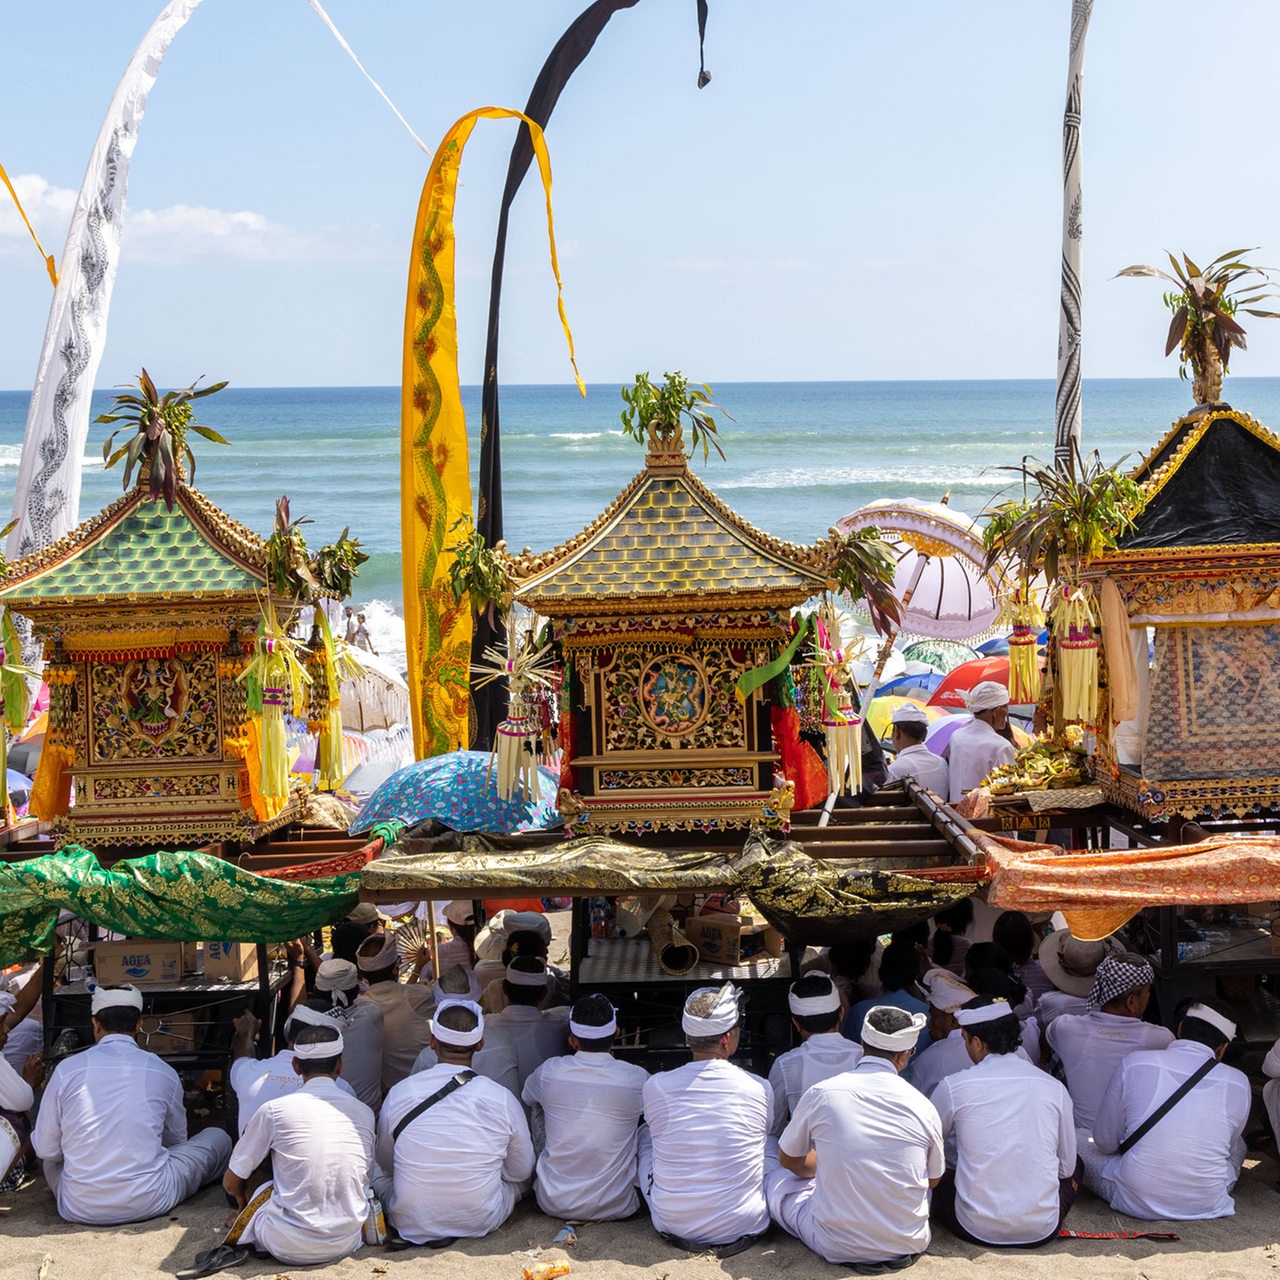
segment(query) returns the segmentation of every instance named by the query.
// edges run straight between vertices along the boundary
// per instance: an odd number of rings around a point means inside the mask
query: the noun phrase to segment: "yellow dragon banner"
[[[468,598],[455,602],[449,584],[450,554],[445,541],[458,519],[471,520],[472,501],[466,431],[457,364],[454,211],[457,177],[463,150],[478,119],[515,118],[528,125],[545,193],[551,262],[557,285],[559,313],[579,391],[586,394],[574,358],[572,337],[564,308],[552,218],[550,162],[540,126],[517,110],[483,106],[464,115],[446,133],[435,154],[424,185],[417,216],[408,284],[402,381],[401,446],[402,560],[409,682],[415,755],[418,760],[469,745],[469,681],[472,617]]]

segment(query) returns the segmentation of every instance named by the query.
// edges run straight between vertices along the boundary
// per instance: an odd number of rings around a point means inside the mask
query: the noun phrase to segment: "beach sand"
[[[930,1249],[908,1273],[916,1280],[955,1280],[980,1274],[983,1280],[1253,1280],[1280,1276],[1280,1248],[1276,1245],[1280,1196],[1272,1187],[1280,1167],[1272,1156],[1251,1153],[1236,1193],[1237,1215],[1226,1219],[1178,1224],[1149,1224],[1153,1229],[1177,1231],[1181,1241],[1060,1241],[1039,1250],[984,1250],[961,1242],[939,1228]],[[216,1243],[226,1208],[222,1191],[210,1187],[165,1219],[115,1228],[89,1228],[60,1223],[43,1180],[0,1199],[12,1209],[0,1222],[0,1276],[5,1280],[35,1280],[45,1254],[53,1258],[44,1280],[158,1280],[191,1263],[195,1253]],[[573,1276],[589,1280],[810,1280],[830,1280],[852,1274],[849,1268],[828,1265],[780,1231],[760,1245],[725,1261],[675,1251],[655,1235],[647,1219],[580,1227],[576,1249],[568,1251]],[[255,1259],[225,1274],[276,1280],[280,1277],[349,1280],[383,1277],[393,1280],[519,1280],[523,1265],[561,1253],[548,1247],[559,1226],[525,1202],[503,1229],[479,1241],[461,1242],[448,1250],[413,1249],[398,1253],[368,1247],[338,1263],[321,1267],[293,1267]],[[1143,1225],[1118,1215],[1084,1192],[1067,1220],[1072,1229],[1094,1231],[1141,1229]]]

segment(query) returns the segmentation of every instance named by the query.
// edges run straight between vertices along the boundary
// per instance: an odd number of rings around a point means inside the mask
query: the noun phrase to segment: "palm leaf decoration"
[[[98,416],[94,422],[103,424],[124,423],[107,437],[103,449],[104,466],[109,469],[122,459],[125,464],[123,488],[129,490],[135,466],[148,473],[149,495],[153,500],[161,496],[171,511],[175,503],[184,465],[188,479],[194,480],[196,461],[187,436],[192,431],[212,443],[229,444],[216,430],[194,421],[193,401],[223,390],[228,384],[225,380],[197,390],[200,378],[185,388],[161,394],[144,367],[136,385],[115,395],[113,411]],[[131,428],[136,433],[117,449],[113,447],[117,437]]]
[[[320,587],[325,593],[343,600],[350,595],[354,577],[358,575],[360,565],[369,559],[369,555],[359,550],[359,540],[349,537],[349,527],[345,527],[335,542],[321,547],[316,554],[316,575]]]
[[[266,544],[268,573],[272,588],[277,594],[290,596],[319,595],[322,586],[312,569],[307,552],[307,545],[300,527],[313,521],[305,517],[291,519],[288,497],[283,495],[277,502],[274,528]]]
[[[1243,257],[1257,249],[1233,249],[1210,262],[1203,270],[1184,253],[1180,259],[1166,250],[1173,273],[1147,264],[1130,265],[1117,273],[1117,277],[1155,277],[1166,281],[1175,287],[1164,295],[1164,303],[1173,313],[1166,341],[1165,356],[1179,350],[1179,376],[1185,379],[1189,368],[1192,372],[1198,404],[1220,395],[1222,374],[1228,372],[1232,348],[1247,349],[1246,332],[1238,317],[1242,313],[1261,318],[1280,318],[1280,312],[1258,308],[1257,303],[1280,296],[1280,290],[1273,284],[1270,270],[1250,263]]]
[[[492,626],[505,619],[512,602],[514,586],[503,542],[489,548],[483,535],[477,531],[469,517],[464,515],[451,526],[450,532],[458,534],[457,540],[446,548],[453,558],[449,568],[449,585],[455,604],[459,603],[465,595],[469,595],[472,609],[476,616],[487,615]]]
[[[706,462],[712,447],[723,460],[725,455],[712,414],[718,412],[731,421],[732,417],[720,406],[714,403],[712,389],[705,384],[692,386],[680,371],[664,374],[665,381],[660,385],[654,384],[647,373],[636,374],[635,386],[621,388],[621,396],[626,406],[620,416],[624,435],[647,444],[652,451],[683,449],[683,424],[690,427],[690,453],[700,448]]]
[[[863,600],[877,633],[886,635],[900,624],[901,611],[900,604],[894,592],[896,562],[879,529],[873,525],[846,533],[833,530],[836,547],[827,571],[839,590],[847,594],[853,602]]]

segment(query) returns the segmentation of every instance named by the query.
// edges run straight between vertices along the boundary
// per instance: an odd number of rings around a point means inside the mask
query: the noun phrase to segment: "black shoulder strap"
[[[1116,1150],[1116,1155],[1123,1155],[1154,1127],[1197,1083],[1207,1075],[1217,1063],[1216,1058],[1211,1058],[1190,1075],[1179,1087],[1126,1138],[1119,1145]]]
[[[393,1144],[397,1141],[404,1129],[427,1110],[476,1077],[476,1073],[469,1069],[465,1069],[456,1075],[440,1089],[412,1108],[397,1124],[393,1130],[392,1137]]]

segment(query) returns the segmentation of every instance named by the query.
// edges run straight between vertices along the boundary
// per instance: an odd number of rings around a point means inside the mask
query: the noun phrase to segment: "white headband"
[[[16,999],[9,991],[0,992],[0,1017],[4,1017],[16,1007]]]
[[[546,985],[547,973],[545,967],[536,973],[515,967],[514,961],[505,969],[505,978],[515,986],[542,987]]]
[[[899,1052],[914,1048],[917,1042],[919,1034],[928,1020],[925,1014],[919,1013],[908,1014],[910,1021],[909,1025],[895,1032],[889,1033],[877,1030],[870,1021],[872,1015],[881,1010],[891,1008],[900,1013],[905,1011],[889,1006],[878,1006],[868,1011],[864,1019],[861,1031],[861,1039],[863,1043],[872,1047],[894,1052]]]
[[[739,992],[730,982],[719,988],[705,987],[693,992],[686,1003],[682,1018],[682,1028],[687,1036],[698,1038],[722,1036],[733,1030],[740,1022]],[[716,995],[716,1001],[709,1014],[699,1016],[691,1012],[689,1007],[699,998],[708,995]]]
[[[430,1024],[430,1033],[440,1043],[459,1048],[467,1048],[478,1044],[484,1037],[484,1019],[481,1007],[473,1001],[455,998],[450,998],[438,1004],[435,1011],[435,1015]],[[449,1008],[461,1008],[469,1010],[476,1016],[477,1024],[475,1028],[469,1031],[461,1031],[442,1026],[439,1021],[439,1015]]]
[[[342,993],[358,985],[358,971],[356,965],[349,961],[335,958],[322,961],[317,970],[315,985],[317,991],[328,993]]]
[[[1213,1026],[1225,1035],[1229,1041],[1234,1039],[1237,1031],[1237,1024],[1211,1008],[1199,1003],[1195,1003],[1188,1007],[1184,1014],[1184,1018],[1194,1018],[1205,1022]]]
[[[966,1002],[974,998],[976,994],[950,971],[942,968],[934,968],[924,975],[922,983],[928,993],[928,1001],[931,1007],[943,1012],[953,1012]]]
[[[339,1030],[336,1039],[315,1043],[308,1043],[293,1046],[292,1051],[294,1057],[305,1060],[331,1059],[339,1056],[343,1053],[344,1045],[342,1034]],[[327,1025],[338,1030],[331,1021],[326,1020]]]
[[[482,994],[482,986],[473,969],[467,966],[458,964],[445,969],[441,975],[441,979],[456,970],[461,970],[467,978],[468,988],[466,992],[453,992],[445,991],[442,987],[440,978],[436,980],[433,985],[436,1004],[439,1005],[450,1000],[463,999],[478,1003]]]
[[[142,993],[132,984],[113,988],[99,987],[94,991],[91,1002],[91,1014],[95,1015],[109,1007],[129,1007],[141,1012],[143,1005]]]
[[[356,962],[359,970],[365,972],[378,971],[391,967],[399,958],[395,932],[389,929],[383,934],[380,948],[375,952],[367,953],[363,950],[367,942],[378,935],[372,935],[370,939],[361,944],[361,949],[357,954]]]
[[[615,1008],[612,1018],[608,1023],[597,1026],[590,1024],[577,1022],[571,1016],[568,1024],[570,1033],[581,1039],[598,1039],[616,1034],[618,1027]]]
[[[974,1026],[1004,1018],[1013,1016],[1013,1011],[1007,1000],[998,999],[989,1004],[970,1009],[957,1009],[954,1015],[958,1024],[962,1027]]]
[[[797,1017],[819,1016],[838,1012],[840,1008],[840,994],[832,983],[829,989],[825,994],[803,997],[796,995],[794,987],[789,991],[788,1000],[790,1012]]]
[[[298,1027],[290,1024],[298,1024],[323,1027],[335,1027],[334,1018],[329,1014],[321,1011],[315,1010],[304,1004],[299,1004],[286,1018],[283,1029],[287,1041],[297,1034]]]

